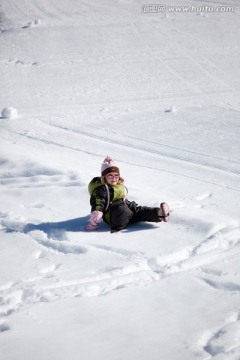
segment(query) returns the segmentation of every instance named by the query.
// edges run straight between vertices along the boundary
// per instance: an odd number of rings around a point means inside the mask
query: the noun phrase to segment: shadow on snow
[[[65,232],[85,232],[85,227],[87,222],[89,218],[89,216],[83,216],[85,217],[81,217],[73,219],[57,222],[48,222],[44,223],[36,224],[29,223],[24,226],[23,232],[26,233],[37,230],[42,231],[47,234],[48,238],[51,238],[60,240],[64,240],[65,238]]]
[[[19,231],[23,233],[28,233],[34,231],[41,231],[45,233],[49,239],[51,238],[55,240],[67,240],[66,232],[83,232],[87,233],[85,229],[86,224],[87,224],[89,219],[89,215],[81,217],[58,222],[46,222],[38,224],[29,223],[23,226],[18,227],[14,226],[9,226],[4,230],[7,232],[15,232]],[[122,232],[126,233],[127,232],[133,232],[147,230],[155,229],[157,228],[155,224],[146,222],[138,222],[140,223],[129,224]],[[104,222],[102,222],[99,227],[97,231],[101,233],[105,231],[105,233],[110,231],[110,226]]]

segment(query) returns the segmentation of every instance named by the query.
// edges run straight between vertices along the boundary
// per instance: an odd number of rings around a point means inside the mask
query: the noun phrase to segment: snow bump
[[[13,107],[6,107],[2,110],[1,115],[2,113],[2,118],[5,119],[11,120],[14,119],[18,118],[18,114],[17,109],[16,109]]]

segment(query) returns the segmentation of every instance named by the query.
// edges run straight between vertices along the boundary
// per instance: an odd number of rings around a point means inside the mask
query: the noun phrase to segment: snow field
[[[0,36],[1,110],[10,104],[17,109],[18,115],[0,119],[1,142],[0,157],[0,357],[4,360],[26,359],[89,360],[147,359],[192,360],[239,360],[240,356],[239,217],[239,110],[239,3],[233,0],[234,12],[230,14],[183,14],[142,14],[139,1],[74,2],[41,0],[33,2],[13,0],[2,0],[0,8],[1,31]],[[85,233],[84,227],[88,220],[90,208],[87,186],[92,177],[98,175],[103,158],[109,153],[119,165],[129,191],[129,199],[144,205],[159,206],[160,201],[168,201],[171,211],[171,221],[167,223],[134,225],[118,234],[110,234],[107,224],[101,224],[97,233]],[[180,5],[193,5],[187,0],[183,0]]]

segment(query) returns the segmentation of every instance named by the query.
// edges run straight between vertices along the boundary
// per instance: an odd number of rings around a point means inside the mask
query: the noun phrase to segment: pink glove
[[[95,210],[96,211],[91,212],[89,222],[86,227],[85,226],[86,231],[93,231],[97,229],[99,223],[103,220],[102,218],[103,216],[103,212]]]

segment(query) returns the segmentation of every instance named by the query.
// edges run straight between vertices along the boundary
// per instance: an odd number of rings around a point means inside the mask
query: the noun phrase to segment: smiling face
[[[119,180],[119,174],[114,172],[110,173],[105,176],[106,182],[110,185],[117,185],[117,184]]]

